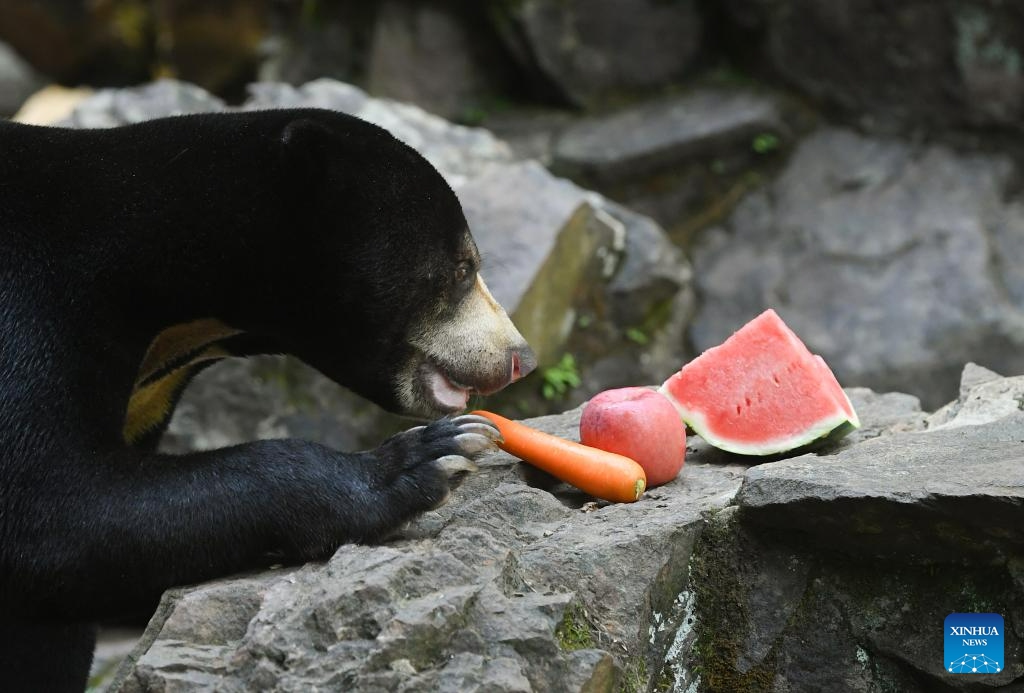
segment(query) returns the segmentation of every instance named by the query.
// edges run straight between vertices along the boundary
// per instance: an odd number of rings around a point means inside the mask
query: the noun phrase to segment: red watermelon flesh
[[[769,309],[748,323],[719,346],[710,348],[668,379],[660,389],[673,403],[685,422],[710,444],[721,449],[742,454],[765,455],[789,451],[809,444],[824,437],[838,437],[859,426],[859,420],[851,403],[824,360],[811,352],[774,311]]]

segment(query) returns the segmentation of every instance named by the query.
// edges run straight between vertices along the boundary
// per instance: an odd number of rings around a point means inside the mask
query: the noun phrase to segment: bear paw
[[[496,442],[500,439],[500,432],[488,419],[474,415],[463,415],[451,419],[446,418],[402,432],[389,439],[374,452],[384,476],[381,480],[391,493],[398,496],[395,500],[415,513],[440,507],[447,501],[452,490],[460,485],[468,473],[477,469],[474,461],[488,452],[497,450]]]

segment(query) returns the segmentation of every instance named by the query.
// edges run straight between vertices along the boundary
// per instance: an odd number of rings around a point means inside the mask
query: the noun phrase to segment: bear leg
[[[92,624],[72,624],[31,621],[8,617],[0,619],[0,674],[3,690],[11,693],[66,692],[81,693],[86,687],[96,640],[96,627]]]

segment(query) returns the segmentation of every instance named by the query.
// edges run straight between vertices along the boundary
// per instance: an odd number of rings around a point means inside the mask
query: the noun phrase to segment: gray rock
[[[98,692],[103,691],[110,682],[118,669],[138,646],[142,632],[140,628],[111,627],[104,627],[99,631],[89,676],[90,688]]]
[[[779,3],[759,0],[733,0],[728,4],[743,25],[760,25],[762,61],[809,96],[862,116],[866,125],[893,122],[907,130],[926,124],[993,124],[1018,127],[1024,111],[1024,76],[1020,49],[1024,35],[1024,14],[1017,5],[985,0],[972,3],[886,3],[875,6],[854,0],[787,0]]]
[[[688,94],[647,102],[604,116],[596,116],[579,121],[562,132],[555,143],[553,164],[557,170],[604,184],[639,178],[682,166],[696,157],[723,156],[725,151],[739,149],[748,154],[756,134],[771,134],[777,138],[777,146],[785,145],[792,134],[784,118],[779,100],[772,95],[746,90],[721,90],[701,89]]]
[[[1024,617],[1020,509],[1024,502],[1024,413],[1004,411],[1005,397],[1020,391],[1024,378],[1000,378],[973,366],[965,370],[960,405],[973,407],[973,422],[953,427],[926,421],[916,397],[850,390],[867,436],[803,456],[750,466],[754,460],[712,450],[695,437],[688,441],[687,462],[680,477],[631,504],[587,504],[580,493],[500,452],[488,457],[446,505],[412,523],[382,547],[343,546],[328,563],[262,573],[169,592],[114,690],[304,690],[314,687],[360,691],[396,690],[605,691],[626,684],[640,690],[902,690],[976,690],[974,679],[944,675],[940,634],[943,615],[953,611],[995,611],[1006,617],[1006,672],[983,682],[995,689],[1024,674],[1019,624]],[[580,409],[530,421],[531,426],[576,440]]]
[[[412,3],[401,0],[388,0],[378,4],[370,47],[366,59],[366,87],[375,95],[416,103],[430,111],[449,118],[462,119],[481,109],[485,100],[494,92],[502,61],[492,38],[471,21],[475,14],[464,7],[451,7],[444,4]]]
[[[614,203],[606,202],[602,207],[623,225],[625,238],[622,258],[608,287],[611,309],[617,323],[625,325],[644,325],[649,319],[649,309],[683,298],[680,303],[687,312],[694,306],[691,290],[692,270],[682,251],[669,241],[662,228],[651,219]]]
[[[423,155],[455,186],[498,164],[510,163],[513,159],[510,148],[486,130],[455,125],[416,106],[383,99],[370,98],[361,90],[351,85],[329,79],[318,79],[299,87],[273,83],[264,83],[250,86],[250,98],[241,108],[251,110],[272,108],[314,107],[331,109],[349,113],[382,127]]]
[[[45,85],[45,81],[34,71],[32,67],[4,42],[0,42],[0,116],[9,116],[16,113],[28,97]]]
[[[70,127],[89,128],[111,127],[166,116],[193,113],[212,112],[226,110],[226,105],[223,101],[197,86],[173,80],[160,80],[154,83],[130,89],[104,89],[78,104],[69,118],[62,124]]]
[[[962,376],[959,397],[927,418],[928,429],[933,431],[986,424],[996,422],[1005,417],[1018,414],[1024,406],[1024,377],[1003,378],[988,369],[972,364],[968,364]]]
[[[349,113],[387,129],[398,138],[418,150],[454,184],[477,174],[493,165],[510,162],[513,158],[508,146],[484,130],[454,125],[415,106],[370,98],[361,90],[351,85],[328,79],[319,79],[298,87],[277,83],[258,83],[250,86],[250,98],[240,107],[244,110],[309,107],[331,109]],[[64,124],[73,127],[110,127],[169,115],[230,110],[225,103],[197,86],[172,80],[160,81],[134,88],[101,90],[80,104]]]
[[[555,178],[536,162],[527,162],[493,169],[459,187],[457,191],[484,258],[492,258],[501,265],[483,273],[495,297],[506,309],[536,353],[540,364],[550,364],[557,360],[574,323],[574,299],[583,284],[602,281],[600,255],[614,260],[621,248],[616,247],[616,230],[586,202],[584,192],[569,182]]]
[[[693,647],[677,650],[666,671],[675,691],[684,690],[683,682],[700,691],[734,690],[867,692],[885,690],[920,693],[942,690],[1017,690],[1012,682],[1024,669],[1011,663],[1004,674],[982,677],[950,676],[943,671],[942,623],[950,611],[992,611],[1010,615],[1006,631],[1006,661],[1016,662],[1022,647],[1012,625],[1020,616],[1024,593],[1011,590],[1006,568],[981,561],[909,566],[866,557],[849,559],[802,544],[798,535],[760,527],[744,521],[744,514],[726,511],[713,516],[694,554],[691,588],[695,594],[692,610]]]
[[[526,0],[522,2],[496,4],[494,11],[498,30],[522,65],[533,69],[569,103],[582,106],[600,103],[619,93],[661,87],[683,75],[691,65],[700,45],[702,25],[695,3],[688,0],[666,3],[655,0],[591,0],[587,2],[569,2],[558,0]]]
[[[661,679],[674,682],[673,690],[859,691],[896,690],[922,693],[937,690],[1015,690],[1024,668],[1018,661],[1024,648],[1017,625],[1024,616],[1024,595],[1017,567],[1024,556],[1024,534],[1018,531],[1024,496],[1024,416],[1004,405],[1021,387],[1021,378],[1001,378],[972,364],[964,370],[962,395],[949,407],[971,416],[957,426],[925,420],[913,397],[858,390],[848,391],[872,436],[821,452],[748,468],[735,505],[711,516],[693,551],[687,588],[689,629],[679,628],[675,640],[686,645],[668,649]],[[952,611],[1001,613],[1006,620],[1005,672],[983,678],[949,676],[943,667],[942,619]]]
[[[259,82],[251,84],[247,87],[248,97],[244,104],[244,108],[254,110],[281,108],[324,108],[354,114],[364,107],[369,98],[364,91],[350,84],[330,79],[317,79],[297,87],[283,82]]]
[[[674,601],[687,575],[686,565],[706,511],[724,507],[735,495],[745,464],[712,465],[692,459],[678,480],[651,491],[638,504],[578,508],[583,499],[560,484],[546,483],[551,492],[526,484],[521,463],[501,452],[488,458],[445,507],[425,516],[384,546],[344,546],[325,564],[311,564],[294,571],[276,571],[169,592],[144,639],[113,690],[199,690],[216,685],[223,690],[271,689],[418,690],[612,690],[620,671],[646,659],[651,643],[666,635]],[[579,409],[562,415],[532,421],[537,427],[570,438],[577,436]]]
[[[1024,416],[1024,377],[991,379],[978,382],[976,368],[967,369],[965,391],[949,409],[925,421],[926,427],[894,432],[842,448],[825,457],[807,455],[750,468],[736,501],[746,517],[760,524],[798,533],[829,548],[917,562],[960,556],[967,560],[981,560],[983,556],[1003,560],[1024,553],[1024,531],[1018,531],[1020,508],[1024,503]]]
[[[847,388],[846,392],[856,412],[871,411],[870,421],[862,421],[860,427],[846,435],[838,444],[848,446],[868,439],[927,428],[930,416],[922,410],[920,400],[915,396],[896,392],[880,394],[866,388]]]
[[[365,56],[365,38],[372,29],[365,6],[347,3],[320,3],[314,6],[282,8],[278,21],[285,19],[272,34],[263,39],[263,59],[258,68],[259,81],[299,85],[314,79],[325,77],[341,80],[352,80]]]
[[[161,443],[162,451],[177,453],[216,448],[253,440],[292,437],[317,441],[340,450],[358,450],[376,447],[386,436],[409,427],[409,420],[386,413],[375,405],[352,395],[296,359],[288,357],[257,357],[249,359],[232,359],[221,362],[201,372],[189,386],[177,408]]]
[[[724,227],[704,232],[693,249],[697,288],[701,303],[690,334],[698,350],[717,344],[765,307],[774,306],[813,351],[823,354],[843,384],[909,392],[920,397],[926,407],[935,407],[954,396],[960,367],[967,361],[977,361],[1005,373],[1024,373],[1024,335],[1020,305],[1007,288],[1016,282],[1021,268],[1003,260],[1002,247],[1016,246],[1022,208],[1012,196],[1013,164],[1003,156],[958,154],[942,146],[914,146],[898,141],[865,137],[845,130],[823,129],[801,142],[781,176],[768,188],[745,198]]]

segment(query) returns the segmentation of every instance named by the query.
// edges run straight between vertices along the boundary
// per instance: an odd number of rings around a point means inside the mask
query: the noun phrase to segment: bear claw
[[[465,414],[452,419],[452,423],[461,427],[470,424],[481,424],[496,431],[497,429],[493,422],[486,418],[485,417],[473,414]]]
[[[465,454],[472,455],[489,450],[495,450],[497,447],[493,439],[485,435],[472,432],[467,432],[455,436],[454,440]]]
[[[460,455],[447,455],[437,459],[437,463],[448,476],[453,476],[460,473],[465,473],[477,471],[478,467],[469,459]]]
[[[489,440],[497,442],[501,440],[501,436],[497,429],[492,426],[479,423],[467,423],[459,426],[460,430],[465,433],[471,433],[486,436]]]
[[[460,429],[460,435],[456,436],[456,440],[464,447],[467,443],[472,447],[465,449],[468,453],[472,454],[486,450],[496,450],[496,442],[502,442],[501,434],[493,422],[481,416],[469,414],[456,417],[451,422]]]

